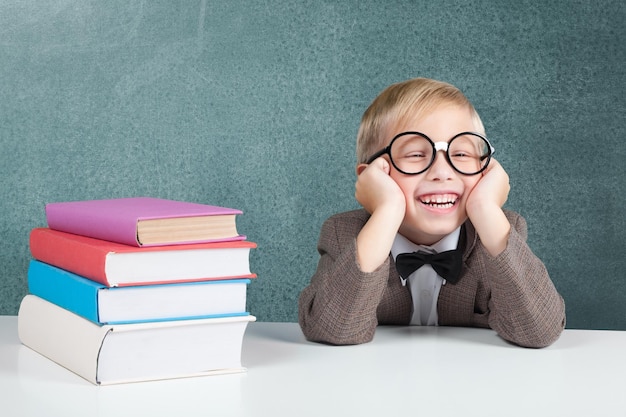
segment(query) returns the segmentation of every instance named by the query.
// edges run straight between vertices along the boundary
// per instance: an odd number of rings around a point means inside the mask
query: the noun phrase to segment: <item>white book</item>
[[[94,384],[102,385],[238,372],[246,371],[241,362],[243,337],[248,323],[255,320],[254,316],[231,317],[100,326],[69,311],[29,293],[22,301],[18,315],[18,335],[23,344]]]

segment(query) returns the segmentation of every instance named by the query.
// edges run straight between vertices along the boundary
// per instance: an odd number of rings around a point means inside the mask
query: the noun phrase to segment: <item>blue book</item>
[[[35,260],[31,260],[28,272],[28,280],[29,292],[91,321],[98,324],[120,324],[225,317],[250,315],[246,310],[246,296],[249,279],[233,279],[137,286],[110,287],[48,264]]]

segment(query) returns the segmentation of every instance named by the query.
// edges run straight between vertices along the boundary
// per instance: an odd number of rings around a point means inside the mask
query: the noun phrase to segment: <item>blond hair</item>
[[[442,104],[455,104],[467,107],[475,121],[477,132],[484,134],[484,128],[479,116],[471,103],[457,87],[447,83],[425,78],[415,78],[406,81],[394,84],[388,87],[372,102],[363,115],[357,136],[357,163],[365,163],[370,156],[383,147],[384,142],[392,138],[385,137],[390,126],[406,122],[411,118],[417,117]]]

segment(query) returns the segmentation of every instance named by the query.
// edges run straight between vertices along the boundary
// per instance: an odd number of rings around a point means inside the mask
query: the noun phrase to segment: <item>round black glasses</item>
[[[382,155],[388,154],[391,162],[395,169],[404,174],[411,175],[416,175],[424,172],[430,168],[434,162],[438,151],[444,151],[448,162],[454,170],[463,175],[474,175],[478,174],[486,169],[495,150],[484,136],[473,132],[463,132],[456,135],[447,142],[434,142],[427,136],[420,132],[409,131],[401,133],[395,136],[387,147],[374,154],[367,162],[369,164]]]

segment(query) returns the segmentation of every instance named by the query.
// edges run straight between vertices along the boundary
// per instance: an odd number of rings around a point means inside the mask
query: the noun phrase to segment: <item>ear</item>
[[[356,172],[357,176],[361,174],[369,165],[370,164],[361,163],[356,166]]]

